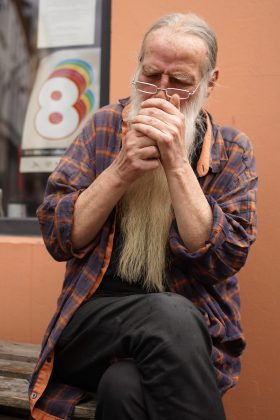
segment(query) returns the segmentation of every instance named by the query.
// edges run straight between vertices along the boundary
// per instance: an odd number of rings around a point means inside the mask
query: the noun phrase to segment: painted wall
[[[240,384],[226,395],[225,400],[229,420],[259,420],[268,419],[275,420],[280,418],[279,397],[280,393],[279,382],[280,371],[279,364],[280,344],[279,311],[280,285],[279,241],[280,233],[280,201],[278,180],[276,176],[280,148],[279,144],[280,120],[278,113],[280,87],[280,28],[279,24],[280,4],[277,0],[144,0],[138,3],[127,0],[113,0],[111,82],[111,95],[112,101],[129,94],[129,84],[136,65],[139,45],[146,30],[159,16],[173,11],[183,12],[190,11],[199,15],[206,19],[216,32],[219,44],[219,55],[220,81],[209,101],[208,107],[216,121],[237,127],[249,135],[253,142],[260,181],[259,192],[259,235],[258,240],[252,249],[246,267],[240,272],[243,323],[248,341],[248,346],[243,358],[243,369]]]
[[[44,246],[41,238],[10,237],[0,236],[0,265],[1,269],[0,280],[0,339],[34,343],[40,343],[43,335],[51,316],[55,310],[57,298],[61,289],[66,264],[55,262],[49,255]]]
[[[146,28],[160,15],[174,11],[191,11],[204,17],[211,25],[217,34],[219,45],[220,82],[209,101],[208,108],[218,122],[237,126],[251,137],[257,159],[260,180],[259,197],[259,237],[250,254],[247,265],[240,274],[243,322],[249,346],[243,357],[243,371],[239,385],[224,397],[228,420],[275,420],[280,418],[280,408],[278,403],[280,370],[279,366],[280,340],[279,324],[280,266],[278,252],[280,201],[277,174],[279,149],[277,136],[280,131],[280,119],[277,114],[280,80],[280,31],[279,20],[280,4],[278,0],[183,0],[143,0],[139,2],[128,0],[112,0],[111,101],[129,94],[129,85],[136,63],[139,45]],[[0,237],[0,291],[1,295],[0,314],[0,339],[5,339],[32,342],[40,342],[44,330],[55,308],[57,298],[63,279],[64,263],[57,263],[51,259],[39,238],[14,238]]]

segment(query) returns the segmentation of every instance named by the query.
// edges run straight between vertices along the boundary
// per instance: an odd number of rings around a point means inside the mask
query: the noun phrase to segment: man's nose
[[[154,96],[154,97],[158,98],[167,99],[166,95],[166,91],[165,90],[161,90],[165,88],[160,88],[160,86],[157,92]]]
[[[168,75],[162,75],[161,78],[160,83],[158,85],[158,90],[156,94],[155,93],[155,97],[165,99],[167,99],[166,93],[165,89],[168,87],[169,79]]]

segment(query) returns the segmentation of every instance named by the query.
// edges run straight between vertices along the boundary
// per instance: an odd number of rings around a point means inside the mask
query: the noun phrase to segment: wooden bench
[[[41,348],[37,345],[21,343],[0,341],[0,420],[30,418],[28,398],[28,379],[32,373]],[[95,403],[93,399],[92,401],[80,404],[75,407],[73,418],[78,419],[93,419],[95,411]]]

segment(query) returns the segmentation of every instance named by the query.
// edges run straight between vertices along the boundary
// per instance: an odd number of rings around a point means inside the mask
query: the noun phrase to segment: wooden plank
[[[29,412],[28,390],[28,381],[25,379],[11,378],[0,376],[0,406],[23,410],[26,412]],[[82,419],[94,419],[95,408],[96,402],[93,400],[78,405],[75,407],[74,414],[73,418]]]
[[[30,362],[36,362],[39,356],[40,349],[40,345],[21,343],[2,341],[0,341],[0,359],[16,360]]]
[[[19,378],[25,379],[29,379],[34,370],[35,364],[34,362],[26,362],[14,360],[4,359],[0,359],[0,376]]]
[[[7,407],[19,408],[20,409],[29,410],[28,393],[28,381],[25,379],[12,378],[8,378],[0,375],[0,406]]]
[[[14,410],[19,413],[25,412],[29,416],[28,387],[28,379],[33,371],[35,363],[39,355],[40,346],[31,344],[0,341],[0,411],[5,408]],[[95,401],[94,400],[80,404],[75,407],[73,418],[82,419],[93,419],[95,411]]]
[[[93,401],[88,401],[88,402],[77,405],[74,410],[73,418],[82,419],[94,419],[96,404],[95,400],[91,400]]]

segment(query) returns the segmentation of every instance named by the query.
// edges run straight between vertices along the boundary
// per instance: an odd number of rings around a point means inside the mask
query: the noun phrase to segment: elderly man
[[[49,180],[44,201],[37,212],[46,246],[56,260],[68,260],[65,281],[56,312],[45,335],[40,358],[30,384],[30,400],[33,418],[70,418],[75,404],[90,392],[97,392],[96,419],[109,420],[192,420],[196,419],[219,420],[225,418],[220,396],[237,382],[240,370],[240,355],[245,345],[239,318],[239,292],[235,273],[243,266],[256,233],[255,218],[256,176],[251,146],[247,137],[234,128],[217,126],[203,107],[205,99],[211,92],[218,77],[216,66],[217,45],[214,33],[203,20],[194,15],[171,14],[158,20],[145,35],[132,85],[131,98],[99,110],[67,151]]]

